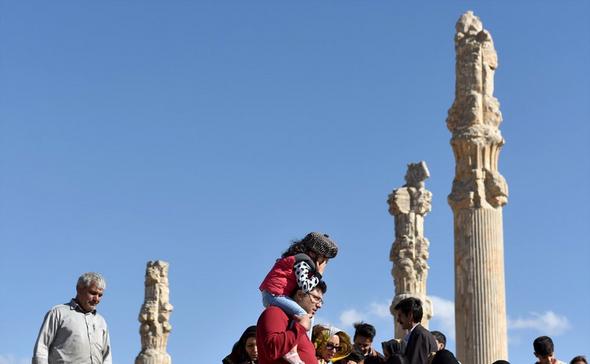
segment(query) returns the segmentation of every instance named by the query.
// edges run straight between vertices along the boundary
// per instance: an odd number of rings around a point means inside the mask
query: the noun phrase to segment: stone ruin
[[[508,185],[498,170],[499,156],[504,140],[498,127],[503,120],[498,101],[494,96],[494,74],[499,62],[490,32],[484,29],[480,20],[470,10],[460,17],[456,25],[455,45],[456,55],[456,78],[455,99],[448,113],[447,126],[452,134],[451,143],[456,163],[455,174],[451,194],[447,197],[454,215],[455,294],[455,313],[457,357],[462,363],[477,364],[488,364],[500,359],[508,359],[504,267],[502,207],[507,203]],[[390,252],[390,259],[393,263],[392,273],[395,284],[395,296],[390,311],[401,299],[412,296],[419,298],[425,303],[423,325],[426,326],[433,313],[432,304],[426,295],[427,260],[429,243],[423,233],[424,216],[431,210],[431,193],[424,188],[424,180],[429,177],[425,162],[409,165],[405,185],[389,194],[389,212],[395,217],[395,240]],[[395,338],[403,337],[402,329],[395,325]]]
[[[431,209],[432,193],[425,188],[425,181],[430,175],[426,163],[422,161],[418,163],[409,164],[405,179],[406,183],[403,187],[396,189],[388,197],[389,213],[394,216],[395,228],[395,239],[390,251],[390,259],[393,263],[392,275],[394,279],[395,289],[395,296],[389,311],[394,314],[393,307],[401,300],[410,297],[420,298],[424,305],[424,312],[422,324],[428,328],[428,322],[432,317],[432,302],[426,295],[426,283],[429,267],[427,262],[429,254],[429,241],[424,235],[424,217]],[[395,324],[395,337],[400,338],[404,336],[403,330]]]
[[[166,349],[168,337],[171,331],[172,327],[169,322],[170,314],[174,308],[169,302],[169,294],[168,273],[169,263],[159,260],[156,261],[149,261],[147,264],[145,278],[145,298],[139,315],[141,343],[142,348],[135,360],[135,364],[171,364],[171,358]]]

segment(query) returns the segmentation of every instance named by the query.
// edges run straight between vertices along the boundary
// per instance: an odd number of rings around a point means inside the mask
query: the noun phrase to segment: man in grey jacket
[[[35,345],[32,364],[43,364],[68,363],[75,364],[112,364],[110,342],[107,326],[103,317],[96,312],[96,306],[100,303],[106,284],[104,279],[99,273],[90,272],[80,275],[76,287],[77,296],[68,303],[55,306],[46,314]]]

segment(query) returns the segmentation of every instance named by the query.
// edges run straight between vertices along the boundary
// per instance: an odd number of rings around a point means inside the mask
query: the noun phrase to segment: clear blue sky
[[[257,285],[289,242],[313,230],[327,231],[340,243],[341,253],[328,267],[326,304],[317,318],[351,331],[350,322],[361,318],[378,326],[377,342],[391,338],[394,324],[386,309],[394,294],[388,253],[395,234],[385,199],[392,189],[402,186],[407,163],[426,160],[432,173],[426,187],[434,193],[432,213],[426,217],[426,235],[431,241],[428,293],[434,297],[436,314],[430,326],[452,335],[453,269],[453,222],[447,199],[455,168],[445,121],[454,93],[454,23],[464,11],[474,10],[494,38],[501,65],[496,73],[496,93],[505,119],[501,129],[507,143],[500,157],[500,170],[509,184],[510,198],[504,210],[506,280],[511,362],[532,362],[532,340],[543,333],[554,337],[557,356],[565,361],[589,352],[590,256],[590,141],[590,1],[555,1],[433,2],[414,5],[391,1],[193,1],[4,1],[0,6],[0,283],[0,364],[28,363],[43,316],[50,307],[73,298],[75,280],[83,271],[102,271],[109,283],[100,310],[110,325],[115,363],[132,363],[140,348],[137,317],[143,298],[143,283],[146,260],[169,260],[173,330],[167,347],[175,363],[219,363],[247,325],[255,323],[262,308]]]

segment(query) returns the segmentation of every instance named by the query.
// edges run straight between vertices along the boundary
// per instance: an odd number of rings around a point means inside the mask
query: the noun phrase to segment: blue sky
[[[147,260],[169,260],[173,330],[167,347],[175,363],[218,363],[247,326],[255,323],[262,307],[257,286],[289,241],[314,230],[328,232],[339,244],[342,252],[328,265],[326,303],[317,318],[350,331],[352,321],[363,319],[378,327],[377,343],[393,336],[393,320],[386,311],[394,291],[388,252],[395,235],[385,199],[392,189],[402,186],[407,163],[425,160],[432,174],[426,185],[433,193],[433,211],[426,217],[425,230],[431,243],[428,288],[437,312],[430,326],[453,336],[453,221],[447,201],[455,168],[445,121],[454,93],[454,23],[464,11],[474,10],[494,38],[500,64],[494,80],[504,119],[501,129],[507,142],[500,157],[500,171],[509,183],[510,197],[504,211],[506,282],[510,360],[515,363],[532,362],[532,339],[545,334],[554,337],[557,356],[566,362],[579,353],[588,355],[590,284],[587,268],[590,257],[590,193],[587,185],[590,177],[590,1],[425,2],[417,4],[377,1],[276,2],[202,1],[3,2],[0,6],[0,270],[2,292],[0,326],[0,364],[28,363],[43,315],[50,307],[73,297],[76,277],[84,271],[102,271],[109,284],[99,309],[109,322],[115,363],[132,362],[140,349],[137,317],[143,298],[143,278]]]

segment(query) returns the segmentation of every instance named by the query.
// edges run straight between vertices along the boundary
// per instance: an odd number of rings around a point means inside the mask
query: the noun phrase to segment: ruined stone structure
[[[426,163],[423,161],[418,163],[408,165],[408,169],[405,177],[406,183],[403,187],[394,190],[389,196],[388,201],[390,214],[394,216],[395,228],[395,239],[390,252],[390,259],[393,263],[392,275],[394,279],[395,289],[395,296],[389,311],[395,316],[393,307],[404,298],[413,297],[419,298],[423,303],[424,313],[422,321],[423,326],[428,327],[428,322],[432,317],[432,303],[426,295],[426,281],[429,267],[427,263],[429,242],[424,236],[424,216],[431,211],[432,193],[425,189],[425,180],[430,176]],[[402,338],[405,334],[399,325],[395,325],[395,338]]]
[[[173,308],[169,301],[168,271],[169,263],[159,260],[154,262],[151,261],[147,263],[145,279],[145,299],[139,315],[141,343],[142,349],[135,360],[135,364],[171,364],[171,357],[166,351],[168,337],[172,327],[169,322],[169,318]]]
[[[498,128],[502,120],[497,99],[493,96],[494,84],[494,73],[498,65],[497,56],[490,33],[484,29],[480,20],[470,11],[461,16],[456,25],[455,45],[456,55],[456,83],[455,100],[448,113],[447,125],[452,134],[451,143],[456,162],[455,176],[451,193],[447,199],[454,213],[455,257],[455,308],[457,357],[461,362],[471,364],[489,364],[498,359],[507,359],[507,327],[505,301],[502,208],[507,202],[508,190],[505,180],[498,172],[498,158],[504,140]]]

